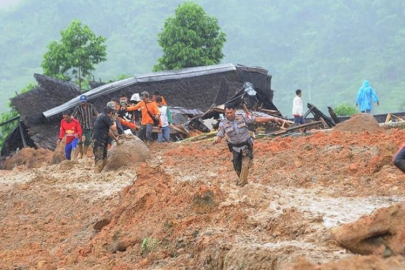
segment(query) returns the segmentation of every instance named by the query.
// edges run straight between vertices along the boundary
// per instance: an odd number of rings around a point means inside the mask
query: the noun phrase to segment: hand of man
[[[58,139],[57,142],[58,145],[61,141],[61,139]]]
[[[122,145],[124,142],[121,140],[117,140],[117,145]]]
[[[274,117],[273,121],[278,123],[281,124],[285,121],[284,120],[280,118]]]

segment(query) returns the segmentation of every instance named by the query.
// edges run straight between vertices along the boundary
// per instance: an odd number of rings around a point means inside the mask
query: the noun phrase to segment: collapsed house
[[[248,82],[252,84],[256,92],[256,96],[261,108],[281,115],[272,101],[274,92],[271,88],[271,77],[266,69],[258,67],[249,67],[241,65],[222,64],[218,65],[191,68],[169,71],[150,73],[106,84],[92,83],[94,88],[85,93],[89,102],[95,105],[98,111],[101,111],[108,101],[123,94],[129,97],[133,94],[145,91],[152,93],[157,90],[164,96],[172,112],[186,115],[198,123],[200,116],[209,117],[217,117],[219,113],[215,108],[243,92],[244,84]],[[12,106],[16,109],[20,117],[20,124],[6,139],[1,152],[1,156],[8,156],[18,149],[28,146],[54,150],[59,132],[59,127],[63,111],[72,109],[80,103],[79,98],[81,93],[75,84],[58,80],[39,74],[33,75],[38,83],[37,87],[31,91],[17,96],[11,99]]]

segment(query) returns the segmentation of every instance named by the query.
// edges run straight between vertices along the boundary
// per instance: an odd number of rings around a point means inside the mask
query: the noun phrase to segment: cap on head
[[[108,107],[115,110],[116,109],[115,104],[115,103],[111,101],[107,103],[107,107]]]
[[[141,99],[139,93],[136,93],[132,95],[130,101],[134,101],[139,102]]]
[[[145,98],[149,98],[149,93],[147,91],[143,91],[141,94],[141,99],[144,100]]]
[[[82,102],[87,102],[87,96],[85,95],[81,95],[79,99],[81,103]]]

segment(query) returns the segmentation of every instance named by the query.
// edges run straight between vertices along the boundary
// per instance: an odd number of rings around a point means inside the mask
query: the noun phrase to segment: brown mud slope
[[[381,129],[378,123],[374,117],[372,115],[368,114],[357,114],[355,115],[354,115],[348,120],[338,124],[335,128],[334,130],[337,131],[345,131],[355,133],[360,133],[366,131],[369,133],[374,133],[380,131]]]
[[[392,206],[405,201],[405,176],[393,166],[391,160],[398,147],[405,139],[405,131],[394,129],[375,132],[321,132],[305,137],[262,139],[255,141],[255,157],[247,185],[241,188],[235,185],[236,177],[230,161],[230,155],[225,144],[212,146],[210,142],[155,144],[150,147],[151,159],[128,168],[93,174],[93,159],[86,158],[73,162],[63,161],[59,164],[30,169],[19,166],[10,171],[0,171],[0,269],[260,269],[373,269],[404,269],[404,259],[393,246],[394,254],[385,254],[379,249],[371,255],[357,255],[358,250],[341,247],[342,241],[333,232],[347,226],[378,209]],[[370,219],[384,227],[387,223],[370,215]],[[350,232],[346,231],[345,238],[350,240]],[[383,235],[386,242],[390,235]]]

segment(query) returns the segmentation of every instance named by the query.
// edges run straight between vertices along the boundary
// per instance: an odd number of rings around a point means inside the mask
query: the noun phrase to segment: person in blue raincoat
[[[374,90],[370,85],[369,81],[365,79],[362,86],[359,90],[357,95],[356,106],[357,107],[359,106],[360,111],[363,113],[370,113],[372,109],[372,103],[373,101],[379,105],[379,100]]]

